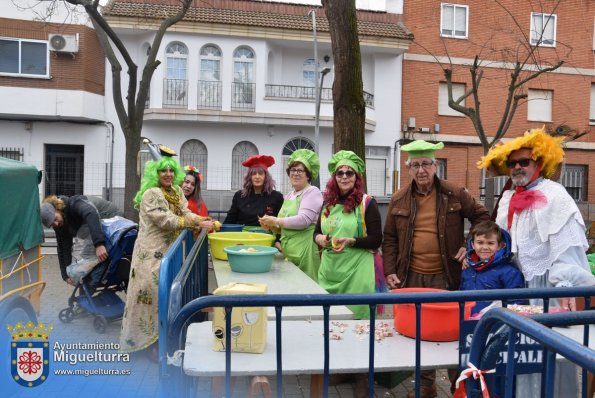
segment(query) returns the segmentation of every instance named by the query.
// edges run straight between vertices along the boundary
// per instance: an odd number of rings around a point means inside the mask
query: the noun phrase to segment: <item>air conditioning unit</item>
[[[48,38],[50,50],[58,52],[77,53],[79,48],[78,35],[70,35],[54,34],[50,34]]]

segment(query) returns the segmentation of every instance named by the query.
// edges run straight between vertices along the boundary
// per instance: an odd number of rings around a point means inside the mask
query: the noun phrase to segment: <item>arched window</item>
[[[221,109],[221,83],[220,79],[221,57],[221,50],[215,45],[210,44],[202,47],[200,51],[200,75],[198,83],[198,108],[203,109]]]
[[[208,175],[207,171],[208,157],[208,152],[206,146],[201,140],[192,139],[183,143],[180,150],[180,164],[182,168],[188,165],[194,165],[203,175],[203,181],[201,187],[202,191],[206,189]]]
[[[233,54],[233,73],[232,94],[232,110],[254,110],[255,106],[254,62],[255,58],[253,50],[247,47],[242,46],[237,48]]]
[[[305,60],[303,64],[303,85],[307,87],[315,87],[316,83],[316,73],[315,60],[310,58]]]
[[[200,79],[207,81],[219,81],[220,79],[221,50],[217,47],[213,45],[206,45],[201,48],[200,53]]]
[[[235,145],[232,151],[232,168],[231,185],[231,189],[235,191],[241,189],[243,184],[243,180],[245,175],[246,170],[244,166],[242,166],[242,162],[252,155],[256,155],[259,153],[257,147],[252,143],[248,141],[241,141]]]
[[[314,150],[314,143],[310,140],[304,137],[295,137],[285,143],[282,152],[282,171],[281,192],[284,194],[292,190],[291,183],[290,185],[289,179],[285,171],[288,166],[288,160],[291,155],[295,150],[300,149],[307,149]],[[316,185],[319,181],[318,177],[317,179],[311,182],[311,184]]]
[[[174,42],[168,45],[166,49],[166,77],[164,83],[163,105],[167,107],[178,107],[187,106],[187,95],[188,91],[187,72],[188,50],[184,43]]]

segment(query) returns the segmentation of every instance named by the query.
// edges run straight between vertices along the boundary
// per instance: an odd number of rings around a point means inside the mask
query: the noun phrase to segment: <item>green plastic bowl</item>
[[[272,246],[274,242],[275,238],[273,235],[267,234],[247,232],[216,232],[208,234],[208,238],[210,243],[211,252],[214,258],[221,260],[227,260],[228,258],[227,254],[223,248],[242,244],[245,245]]]
[[[243,273],[260,273],[269,272],[272,266],[274,256],[278,251],[276,248],[268,246],[246,245],[239,245],[237,246],[227,247],[223,249],[227,254],[229,263],[232,271]],[[245,250],[249,249],[258,250],[255,252],[241,252],[241,250]]]

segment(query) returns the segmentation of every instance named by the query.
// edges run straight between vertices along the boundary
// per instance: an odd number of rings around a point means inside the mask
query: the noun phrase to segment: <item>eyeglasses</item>
[[[345,177],[350,178],[352,178],[356,173],[353,171],[350,170],[346,171],[337,171],[336,173],[336,177],[341,178]]]
[[[164,173],[169,172],[174,173],[174,170],[170,168],[167,168],[163,169],[157,171],[160,173]]]
[[[410,169],[411,169],[416,172],[422,167],[426,170],[430,169],[430,167],[435,163],[430,161],[431,162],[423,161],[425,162],[417,163],[412,163],[409,165]]]
[[[512,160],[507,160],[506,163],[507,168],[512,169],[514,169],[518,163],[521,167],[525,167],[529,166],[532,159],[528,158],[520,158],[522,159]]]
[[[294,174],[301,175],[305,173],[305,171],[304,169],[300,169],[292,168],[288,171],[292,174]]]

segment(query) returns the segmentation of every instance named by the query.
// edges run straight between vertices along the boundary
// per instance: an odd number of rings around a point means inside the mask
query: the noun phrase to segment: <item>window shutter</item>
[[[552,109],[553,91],[547,90],[534,90],[528,89],[528,121],[551,122],[552,120]]]

